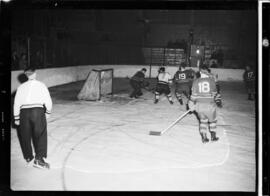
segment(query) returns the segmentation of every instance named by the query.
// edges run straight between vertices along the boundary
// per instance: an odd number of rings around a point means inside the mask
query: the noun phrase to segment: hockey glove
[[[220,102],[216,102],[217,107],[222,108],[222,103]]]
[[[188,106],[190,111],[193,112],[196,110],[196,105],[193,101],[189,100],[188,102]]]
[[[222,101],[221,96],[218,92],[215,97],[215,102],[217,106],[217,107],[222,108]]]

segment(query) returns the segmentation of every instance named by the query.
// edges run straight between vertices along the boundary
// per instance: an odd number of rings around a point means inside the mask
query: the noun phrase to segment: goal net
[[[87,78],[82,88],[77,97],[80,100],[90,100],[88,101],[100,100],[102,96],[109,95],[113,94],[113,69],[102,69],[96,70],[98,69],[94,69],[92,70],[91,70],[87,77]]]

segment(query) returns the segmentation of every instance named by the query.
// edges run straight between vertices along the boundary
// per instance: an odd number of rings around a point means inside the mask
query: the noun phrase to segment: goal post
[[[79,100],[83,100],[92,101],[99,100],[104,96],[113,94],[113,69],[95,69],[91,70],[87,77],[83,86],[77,97]]]

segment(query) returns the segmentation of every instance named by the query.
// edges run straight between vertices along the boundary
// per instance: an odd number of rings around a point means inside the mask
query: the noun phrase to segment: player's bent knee
[[[210,123],[209,127],[210,125],[210,129],[216,129],[217,127],[216,123]]]

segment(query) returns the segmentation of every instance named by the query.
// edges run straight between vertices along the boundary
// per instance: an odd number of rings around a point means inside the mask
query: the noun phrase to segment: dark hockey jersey
[[[175,74],[173,79],[175,83],[182,84],[191,82],[190,81],[189,74],[190,74],[188,70],[180,71],[179,69]]]
[[[213,78],[197,78],[193,83],[192,88],[192,92],[191,99],[196,102],[210,102],[208,103],[214,102],[215,97],[217,93],[216,90],[216,86],[215,82]]]
[[[139,82],[143,82],[145,77],[145,75],[142,71],[138,71],[131,79]]]
[[[255,79],[255,75],[254,71],[250,70],[251,71],[245,71],[243,75],[243,80],[246,82],[253,82]]]
[[[190,80],[193,80],[195,77],[195,71],[192,69],[187,69],[186,72],[187,70],[187,75]]]

